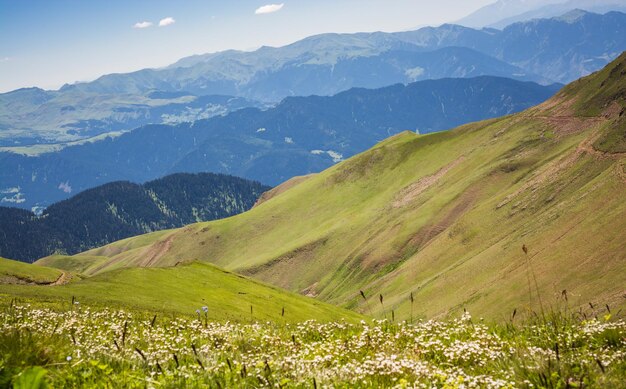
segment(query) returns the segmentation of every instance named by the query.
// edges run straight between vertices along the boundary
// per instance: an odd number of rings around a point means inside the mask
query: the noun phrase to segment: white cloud
[[[271,4],[265,5],[260,7],[255,10],[255,14],[259,15],[260,14],[267,14],[276,12],[282,9],[284,5],[284,3],[279,3],[281,4]]]
[[[133,28],[142,29],[150,27],[154,24],[153,23],[148,21],[141,21],[143,22],[138,22],[133,25]]]
[[[160,20],[159,23],[159,27],[163,27],[171,25],[175,23],[176,22],[174,18],[170,17],[166,17],[166,18]]]

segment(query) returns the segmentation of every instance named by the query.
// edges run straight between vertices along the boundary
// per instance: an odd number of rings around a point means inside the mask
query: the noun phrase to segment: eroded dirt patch
[[[552,116],[574,116],[574,111],[573,106],[576,101],[576,99],[571,96],[566,96],[561,93],[554,96],[546,101],[535,107],[529,110],[530,113],[537,113],[541,115],[548,114]]]
[[[51,286],[56,286],[66,284],[72,279],[72,275],[66,271],[62,271],[62,272],[59,276],[55,281],[47,282],[44,281],[40,282],[35,281],[29,278],[20,277],[13,275],[0,275],[0,284],[17,285],[28,285]]]
[[[438,170],[437,172],[431,175],[423,177],[401,190],[398,194],[395,201],[391,204],[395,208],[403,207],[408,204],[425,191],[434,185],[452,169],[465,160],[465,156],[461,156],[447,165]]]
[[[405,246],[405,250],[411,250],[416,251],[424,248],[438,236],[449,228],[464,214],[472,207],[479,195],[479,185],[473,185],[462,193],[457,200],[453,201],[447,212],[442,218],[434,222],[423,227],[409,240]]]
[[[541,118],[550,125],[557,137],[561,137],[575,134],[581,132],[597,125],[607,120],[603,118],[589,118],[570,116],[551,116]]]
[[[67,284],[72,278],[72,276],[70,273],[63,271],[62,272],[62,273],[57,280],[50,284],[48,285],[52,286],[55,286]]]
[[[495,207],[498,209],[507,204],[522,193],[528,190],[535,191],[542,185],[547,182],[555,181],[562,172],[573,165],[582,155],[589,155],[597,159],[610,159],[614,160],[626,158],[626,153],[608,153],[595,149],[593,145],[601,135],[601,131],[595,130],[577,146],[575,150],[569,153],[563,157],[544,166],[546,167],[533,176],[514,192],[510,194]],[[619,173],[619,169],[616,169],[616,174],[622,178]]]
[[[158,261],[162,257],[169,251],[172,245],[174,238],[174,234],[172,234],[165,239],[166,240],[156,242],[152,245],[150,247],[145,254],[142,259],[138,264],[138,266],[143,267],[147,267],[154,266]]]

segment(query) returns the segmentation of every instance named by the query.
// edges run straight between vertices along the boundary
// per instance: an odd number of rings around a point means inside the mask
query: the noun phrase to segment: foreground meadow
[[[350,324],[345,322],[257,323],[241,324],[211,321],[211,312],[205,307],[199,307],[194,317],[159,317],[119,310],[95,309],[74,302],[71,309],[60,311],[11,302],[0,311],[0,387],[34,388],[41,387],[246,387],[446,387],[450,388],[495,387],[624,387],[626,376],[626,321],[612,321],[609,315],[579,322],[563,314],[517,323],[516,319],[505,325],[488,325],[466,313],[460,318],[444,321],[421,321],[413,324],[378,321]]]

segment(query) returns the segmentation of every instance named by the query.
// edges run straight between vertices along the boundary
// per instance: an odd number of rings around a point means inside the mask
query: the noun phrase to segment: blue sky
[[[66,83],[91,80],[103,74],[164,66],[186,56],[229,49],[249,50],[263,45],[280,46],[314,34],[326,32],[393,31],[409,30],[424,25],[437,25],[458,19],[495,0],[366,0],[283,0],[273,1],[239,0],[135,0],[0,0],[0,92],[31,86],[55,89]],[[255,13],[260,7],[271,5],[267,10],[276,12]]]

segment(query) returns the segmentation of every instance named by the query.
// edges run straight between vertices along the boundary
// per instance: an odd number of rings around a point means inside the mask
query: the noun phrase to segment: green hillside
[[[210,264],[190,263],[171,268],[134,268],[108,272],[89,278],[57,286],[9,285],[0,285],[0,296],[11,299],[15,297],[29,301],[58,304],[59,301],[69,304],[72,299],[90,306],[117,307],[143,312],[156,312],[173,313],[196,316],[196,311],[207,306],[209,320],[242,322],[251,321],[299,322],[311,319],[325,321],[345,319],[351,321],[358,319],[358,315],[353,312],[334,307],[319,301],[294,294],[221,270]],[[19,264],[30,269],[38,269],[35,265]],[[40,271],[49,269],[39,266]]]
[[[79,273],[89,273],[96,270],[99,265],[104,263],[109,259],[106,257],[96,257],[82,256],[79,258],[66,255],[50,255],[52,256],[45,257],[38,260],[36,266],[48,267],[62,270],[73,271]]]
[[[66,272],[53,268],[33,265],[0,257],[0,285],[13,284],[52,284],[59,280],[60,278]]]
[[[180,229],[123,240],[74,257],[109,257],[87,273],[103,273],[121,267],[150,266],[172,266],[182,260],[198,259],[294,291],[362,312],[384,315],[394,308],[396,317],[438,317],[467,309],[474,314],[496,319],[508,318],[513,310],[526,310],[566,303],[574,307],[590,303],[625,308],[626,258],[626,154],[623,150],[625,139],[626,53],[603,70],[572,84],[546,103],[516,115],[466,125],[451,131],[422,136],[407,132],[388,139],[367,151],[299,183],[244,214],[218,221],[194,224]],[[364,301],[359,291],[372,298]]]

